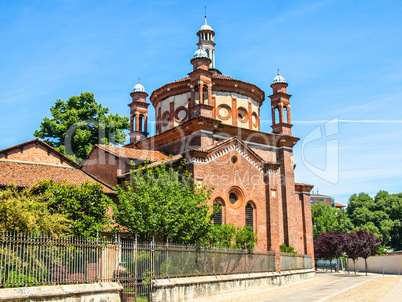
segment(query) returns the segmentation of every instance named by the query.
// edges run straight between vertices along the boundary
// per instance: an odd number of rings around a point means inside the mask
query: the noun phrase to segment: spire
[[[205,14],[204,16],[205,20],[205,24],[201,26],[201,27],[197,33],[197,35],[199,38],[197,45],[205,51],[208,57],[211,61],[209,68],[215,69],[215,52],[214,48],[215,44],[214,41],[214,37],[215,33],[211,26],[207,24],[207,18],[206,5],[205,8]]]

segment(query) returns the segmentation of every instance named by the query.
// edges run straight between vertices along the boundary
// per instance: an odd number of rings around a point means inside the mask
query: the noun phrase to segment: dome
[[[279,71],[278,69],[278,73],[276,77],[274,78],[273,83],[286,83],[286,81],[284,77],[280,75]]]
[[[207,24],[205,24],[198,30],[201,31],[208,30],[213,31],[212,27]]]
[[[193,58],[209,58],[207,53],[206,52],[203,48],[200,48],[194,53]]]
[[[134,86],[133,91],[134,92],[145,92],[145,89],[143,85],[139,82]]]
[[[202,27],[198,30],[200,31],[209,30],[209,31],[213,31],[212,27],[207,24],[207,20],[205,15],[205,24],[201,26]]]

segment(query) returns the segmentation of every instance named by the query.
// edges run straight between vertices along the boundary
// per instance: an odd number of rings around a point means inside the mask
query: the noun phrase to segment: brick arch
[[[224,199],[220,197],[218,197],[214,199],[213,204],[214,206],[219,203],[221,206],[221,211],[214,217],[213,221],[215,225],[220,225],[225,224],[225,211],[226,205]]]
[[[251,200],[249,200],[245,205],[245,225],[251,226],[254,232],[256,232],[256,212],[257,208],[255,203]]]

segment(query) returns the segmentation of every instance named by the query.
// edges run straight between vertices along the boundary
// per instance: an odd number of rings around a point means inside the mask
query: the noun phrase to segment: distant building
[[[335,202],[335,198],[331,196],[319,194],[313,194],[313,192],[310,196],[310,201],[312,206],[313,205],[320,202],[325,202],[325,203],[333,208],[340,208],[338,209],[346,208],[346,206],[342,204],[338,203]]]

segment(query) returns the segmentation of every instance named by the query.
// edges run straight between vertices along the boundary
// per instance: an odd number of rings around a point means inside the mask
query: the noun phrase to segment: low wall
[[[394,274],[398,274],[402,275],[402,254],[389,254],[387,255],[380,255],[374,256],[367,258],[368,272]],[[361,272],[365,271],[365,262],[363,258],[358,258],[356,261],[356,270],[361,271]],[[353,264],[353,260],[349,259],[349,266],[352,271],[354,267]]]
[[[210,302],[212,296],[246,291],[252,289],[272,288],[311,278],[315,276],[315,272],[312,268],[307,270],[289,271],[279,273],[275,272],[269,273],[255,273],[249,274],[227,275],[167,279],[161,279],[153,281],[152,302],[166,301],[192,301],[195,299],[200,302],[204,300]]]
[[[0,301],[14,301],[27,300],[31,302],[36,301],[47,301],[90,302],[99,302],[120,301],[120,291],[124,288],[116,282],[106,282],[104,283],[83,284],[69,285],[45,286],[10,288],[0,289]]]

